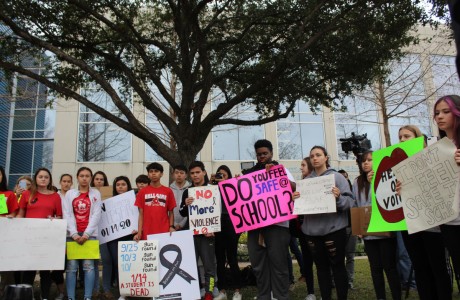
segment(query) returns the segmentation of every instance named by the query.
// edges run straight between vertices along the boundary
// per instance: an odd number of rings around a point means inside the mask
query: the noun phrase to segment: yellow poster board
[[[88,240],[82,245],[81,245],[74,241],[65,243],[67,244],[67,259],[71,260],[88,259],[100,259],[99,242],[98,240]]]

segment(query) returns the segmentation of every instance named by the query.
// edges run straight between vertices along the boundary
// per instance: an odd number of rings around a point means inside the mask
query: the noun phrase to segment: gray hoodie
[[[174,209],[174,224],[177,225],[181,226],[182,229],[186,224],[188,220],[180,215],[179,210],[182,199],[182,195],[185,190],[191,186],[190,182],[186,181],[183,187],[181,189],[177,186],[175,181],[171,183],[170,187],[173,191],[176,202],[176,206]]]
[[[307,235],[316,236],[323,236],[347,227],[349,222],[348,217],[349,210],[352,206],[354,201],[350,189],[348,182],[343,175],[337,172],[334,169],[330,168],[319,176],[334,174],[335,178],[335,186],[339,189],[341,193],[339,197],[336,201],[337,212],[333,213],[313,214],[305,215],[303,223],[301,227],[302,231]],[[311,178],[318,177],[318,176],[314,170],[307,178]]]

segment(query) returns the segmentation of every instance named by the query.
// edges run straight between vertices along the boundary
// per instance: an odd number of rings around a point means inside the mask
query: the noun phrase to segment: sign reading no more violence
[[[190,230],[193,230],[194,235],[203,234],[221,231],[221,223],[220,219],[221,213],[221,199],[218,186],[208,185],[210,186],[193,187],[188,190],[189,195],[195,199],[192,204],[188,206],[189,214],[189,222]]]
[[[296,216],[292,214],[293,205],[291,185],[283,165],[276,165],[267,172],[265,169],[242,176],[224,181],[219,183],[220,188],[224,202],[226,206],[236,232],[238,233],[263,227],[295,218]]]

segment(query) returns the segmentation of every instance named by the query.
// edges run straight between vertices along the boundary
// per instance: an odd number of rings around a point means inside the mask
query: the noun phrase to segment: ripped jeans
[[[76,300],[75,293],[77,277],[77,273],[79,266],[79,260],[67,260],[66,267],[66,286],[68,299]],[[94,260],[90,259],[81,260],[83,264],[84,278],[84,299],[91,299],[94,285],[95,277]],[[91,241],[96,238],[90,237]],[[67,241],[71,241],[73,240],[68,238]]]
[[[323,236],[307,236],[307,241],[317,268],[317,274],[322,300],[331,300],[332,284],[331,269],[333,274],[337,293],[337,300],[347,299],[348,289],[348,277],[345,265],[345,251],[347,240],[346,228],[344,228]]]

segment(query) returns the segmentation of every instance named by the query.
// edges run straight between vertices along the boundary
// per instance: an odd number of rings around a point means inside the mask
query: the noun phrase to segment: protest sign
[[[154,299],[160,300],[191,300],[200,299],[199,277],[198,277],[194,243],[193,238],[193,234],[191,230],[186,230],[168,233],[148,235],[148,241],[153,240],[158,240],[159,246],[160,292],[160,296]]]
[[[160,295],[158,256],[159,246],[157,240],[151,240],[147,241],[139,241],[138,243],[133,241],[118,241],[119,284],[120,294],[121,296],[144,297],[155,297]]]
[[[99,234],[98,238],[101,244],[132,234],[132,230],[138,230],[138,217],[139,215],[138,208],[134,206],[135,200],[135,196],[134,191],[129,191],[127,192],[102,201],[101,208],[101,219],[98,226]]]
[[[351,207],[350,211],[352,230],[352,235],[356,235],[369,236],[367,235],[376,236],[381,236],[390,237],[392,233],[390,232],[375,232],[369,233],[368,228],[371,216],[372,206],[366,206],[364,207]]]
[[[404,219],[401,197],[396,194],[396,177],[393,173],[392,168],[399,163],[423,149],[423,137],[413,139],[382,149],[373,152],[372,157],[374,174],[371,185],[372,197],[372,214],[368,230],[368,232],[374,232],[397,231],[406,229],[406,223]]]
[[[0,194],[0,214],[7,214],[8,212],[7,202],[7,198],[6,198],[5,194]]]
[[[455,163],[454,156],[456,147],[449,139],[445,138],[393,167],[393,170],[398,179],[402,183],[401,194],[403,205],[404,215],[406,220],[408,232],[413,233],[428,229],[448,222],[456,218],[459,212],[458,186],[459,182],[460,167]]]
[[[188,206],[189,214],[189,225],[194,234],[203,234],[221,231],[221,223],[220,219],[221,213],[221,199],[219,189],[219,187],[215,185],[208,185],[210,186],[193,187],[189,188],[188,195],[194,198],[194,200],[192,204]]]
[[[220,190],[234,227],[237,233],[255,229],[295,218],[296,216],[292,214],[293,205],[291,185],[283,165],[275,165],[267,172],[265,169],[236,178],[232,178],[219,183]]]
[[[336,212],[336,199],[332,192],[332,187],[335,186],[335,179],[334,174],[312,178],[296,181],[296,191],[300,192],[300,197],[295,200],[293,213],[297,215],[310,214],[331,213]]]
[[[101,195],[101,200],[105,200],[112,197],[113,195],[113,187],[111,186],[104,186],[97,188],[99,191]]]
[[[99,259],[100,257],[99,244],[99,240],[88,240],[82,245],[74,241],[66,242],[67,259],[73,260],[88,259]]]
[[[15,271],[38,270],[63,270],[64,268],[67,220],[57,219],[52,220],[48,219],[15,218],[17,219],[0,218],[0,234],[2,242],[0,248],[0,271]]]

